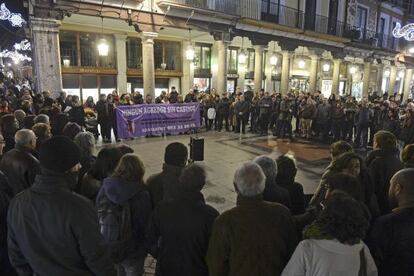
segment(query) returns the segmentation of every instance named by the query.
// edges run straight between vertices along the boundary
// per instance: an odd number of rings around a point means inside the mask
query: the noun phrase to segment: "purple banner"
[[[116,108],[117,123],[118,135],[120,139],[139,137],[149,135],[173,134],[177,134],[200,128],[200,108],[199,103],[183,103],[181,104],[148,104],[125,106],[120,106]]]

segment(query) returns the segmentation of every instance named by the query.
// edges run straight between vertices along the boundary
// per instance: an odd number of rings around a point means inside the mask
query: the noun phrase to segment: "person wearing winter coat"
[[[240,130],[243,134],[245,133],[245,129],[249,118],[250,102],[246,101],[244,96],[240,96],[240,100],[235,103],[234,109],[234,113],[236,117],[236,133],[240,133]]]
[[[42,171],[41,175],[37,175],[33,185],[19,194],[11,201],[8,212],[8,247],[9,257],[12,265],[19,275],[57,275],[64,276],[81,275],[90,276],[95,275],[116,276],[113,264],[108,255],[98,228],[98,223],[95,209],[89,200],[72,192],[70,187],[76,186],[78,173],[80,166],[80,150],[68,137],[56,136],[45,142],[40,151],[39,158]]]
[[[110,254],[116,265],[118,271],[118,275],[143,275],[143,271],[144,261],[147,254],[145,242],[145,233],[147,225],[152,209],[152,205],[149,192],[143,180],[145,169],[142,161],[137,155],[131,154],[126,154],[121,159],[112,176],[105,179],[96,199],[96,207],[98,214],[101,234],[103,235],[109,247]],[[112,230],[111,225],[106,224],[104,215],[99,215],[117,208],[122,208],[122,215],[120,215],[119,227],[121,231],[119,240],[115,242],[108,242],[108,234]]]
[[[396,139],[394,135],[387,131],[379,131],[374,136],[373,151],[368,154],[366,161],[367,170],[370,178],[374,186],[374,192],[378,202],[380,214],[383,215],[388,213],[392,210],[389,204],[388,194],[391,177],[398,171],[403,168],[403,166],[399,158],[399,152],[396,146]]]
[[[377,264],[379,275],[383,276],[394,275],[414,275],[414,265],[413,261],[414,255],[413,247],[414,241],[414,185],[413,187],[414,171],[413,167],[408,169],[404,169],[398,172],[392,177],[389,196],[393,209],[391,213],[383,216],[377,219],[370,232],[367,239],[367,243]]]
[[[304,240],[300,242],[287,265],[282,272],[281,276],[294,276],[298,275],[311,276],[343,276],[358,275],[375,276],[378,274],[376,266],[368,248],[362,240],[364,239],[369,226],[369,223],[359,202],[343,192],[336,191],[331,194],[326,202],[325,208],[317,218],[314,223],[307,227],[304,232]]]
[[[219,214],[214,208],[205,203],[204,197],[201,191],[206,182],[206,172],[203,166],[192,164],[185,168],[182,173],[179,180],[179,195],[174,199],[162,200],[152,214],[147,233],[147,238],[151,248],[150,253],[157,259],[156,274],[158,276],[170,275],[191,276],[195,275],[200,276],[208,276],[209,274],[205,258],[214,220]]]
[[[24,129],[15,133],[15,148],[5,153],[2,158],[0,164],[0,169],[9,180],[9,185],[13,192],[13,196],[30,187],[34,182],[36,175],[40,173],[40,167],[39,160],[34,156],[37,156],[37,152],[35,152],[36,144],[36,136],[32,130]]]
[[[238,195],[237,206],[221,214],[214,223],[206,258],[210,276],[250,276],[254,275],[267,276],[280,275],[288,261],[297,244],[297,235],[293,219],[288,209],[284,205],[264,201],[261,195],[264,191],[266,178],[259,165],[252,162],[243,163],[236,171],[233,182]]]
[[[77,123],[79,126],[84,127],[85,125],[85,113],[82,105],[78,96],[77,97],[76,95],[72,97],[72,107],[69,111],[68,113],[69,115],[69,121],[72,122]]]
[[[331,120],[331,105],[329,104],[327,99],[323,99],[322,101],[317,107],[316,117],[315,122],[316,126],[315,128],[317,138],[321,133],[322,135],[323,142],[327,139],[329,131],[329,123]]]
[[[148,178],[147,183],[151,196],[153,206],[155,207],[164,199],[169,199],[174,198],[178,193],[179,178],[181,174],[183,169],[186,165],[188,160],[188,150],[186,146],[181,143],[176,142],[169,144],[166,148],[164,156],[164,162],[162,172],[153,175]]]
[[[226,131],[230,131],[229,124],[230,107],[231,103],[230,99],[228,97],[227,93],[223,93],[222,96],[217,105],[217,115],[218,125],[218,129],[219,133],[222,130],[223,126],[223,120],[225,127]]]
[[[355,125],[357,129],[357,131],[355,139],[355,146],[360,147],[364,149],[366,149],[368,141],[368,129],[370,122],[371,115],[371,111],[369,109],[365,100],[363,100],[359,109],[355,116]]]

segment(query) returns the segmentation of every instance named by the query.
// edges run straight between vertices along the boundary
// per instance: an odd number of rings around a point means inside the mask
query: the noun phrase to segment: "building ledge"
[[[265,22],[257,20],[247,18],[243,18],[238,22],[251,25],[258,27],[274,30],[292,33],[301,34],[311,37],[316,38],[323,39],[334,42],[339,43],[346,43],[351,42],[351,40],[347,38],[340,37],[316,32],[307,30],[303,30],[299,28],[295,28],[268,22]]]

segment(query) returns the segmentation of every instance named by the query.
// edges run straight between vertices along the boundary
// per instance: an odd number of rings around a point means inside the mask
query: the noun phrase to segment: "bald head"
[[[402,207],[405,205],[410,204],[410,202],[414,202],[414,185],[413,181],[414,177],[414,168],[410,168],[408,169],[404,169],[397,172],[391,179],[390,184],[389,195],[391,207]]]
[[[414,168],[409,168],[398,171],[393,177],[392,176],[391,182],[395,182],[402,186],[406,193],[412,194],[414,197],[414,181],[413,183],[414,175]]]

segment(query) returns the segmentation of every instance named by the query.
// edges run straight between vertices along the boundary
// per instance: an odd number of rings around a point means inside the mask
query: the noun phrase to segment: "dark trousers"
[[[277,128],[276,135],[281,138],[287,137],[292,138],[292,125],[290,120],[278,120],[277,124]]]
[[[225,123],[225,128],[228,132],[229,128],[229,118],[228,120],[229,114],[227,113],[219,113],[217,114],[218,124],[218,130],[221,131],[223,126],[223,120]]]
[[[357,126],[357,132],[355,140],[355,144],[358,146],[366,147],[367,146],[368,132],[368,126]]]
[[[342,133],[343,121],[333,121],[332,127],[332,131],[334,139],[335,142],[341,140],[342,138]]]
[[[325,140],[328,138],[329,130],[329,122],[322,123],[316,122],[316,128],[315,130],[317,138],[321,133],[322,135],[322,139]]]
[[[352,141],[353,137],[353,122],[351,122],[345,121],[344,124],[343,137],[345,140]]]
[[[102,137],[105,140],[111,140],[111,128],[112,122],[109,121],[109,120],[105,120],[99,123],[100,124]]]
[[[245,133],[245,129],[247,124],[248,118],[247,116],[241,116],[243,117],[237,116],[236,119],[236,132],[239,133],[240,131],[240,127],[241,129],[243,134]]]
[[[260,128],[261,134],[267,134],[268,130],[269,122],[269,114],[262,114],[259,119],[260,124]]]

